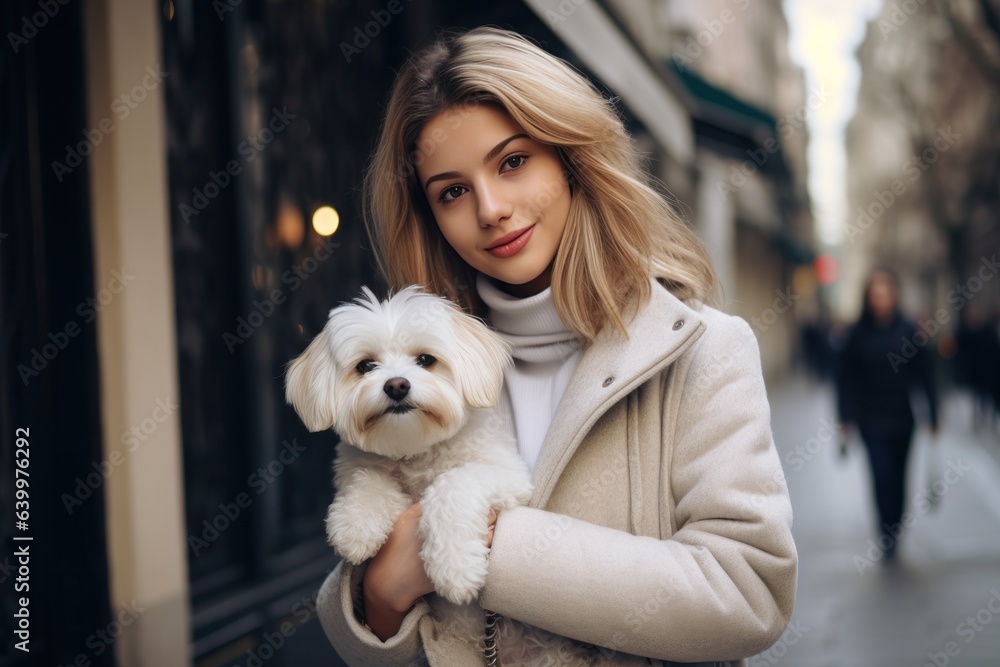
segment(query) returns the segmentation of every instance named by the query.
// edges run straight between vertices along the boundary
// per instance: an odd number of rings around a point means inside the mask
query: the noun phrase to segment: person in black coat
[[[901,522],[905,504],[905,474],[915,423],[910,400],[911,390],[920,388],[926,395],[932,432],[936,437],[938,429],[938,404],[930,353],[925,346],[933,343],[932,332],[921,331],[904,318],[899,309],[899,285],[895,274],[886,269],[876,269],[865,284],[863,313],[848,335],[837,368],[838,407],[845,440],[850,438],[851,428],[857,428],[868,453],[879,521],[880,545],[887,561],[894,558],[898,539],[904,527]]]

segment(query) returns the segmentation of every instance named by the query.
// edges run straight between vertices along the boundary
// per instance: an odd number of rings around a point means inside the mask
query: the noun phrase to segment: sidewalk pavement
[[[751,667],[781,665],[792,667],[1000,667],[1000,441],[971,430],[971,405],[967,397],[957,393],[944,400],[936,466],[932,460],[932,437],[926,429],[918,430],[910,460],[907,493],[910,513],[895,564],[887,566],[882,562],[866,455],[860,442],[854,441],[845,460],[838,456],[833,391],[827,386],[796,378],[771,387],[772,427],[790,491],[794,515],[794,533],[800,559],[797,603],[789,628],[770,650],[750,660]],[[928,502],[930,489],[940,493],[941,502],[935,507]]]

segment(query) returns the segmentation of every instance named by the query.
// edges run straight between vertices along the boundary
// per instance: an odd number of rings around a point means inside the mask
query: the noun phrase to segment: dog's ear
[[[291,404],[310,432],[317,432],[334,427],[333,401],[336,378],[336,368],[330,347],[330,334],[327,327],[317,335],[302,354],[291,362],[286,375],[286,401]]]
[[[508,343],[481,321],[463,312],[451,303],[453,328],[459,345],[455,355],[458,362],[454,366],[454,371],[459,389],[465,401],[473,408],[491,407],[497,403],[504,378],[504,370],[512,364],[510,348]]]

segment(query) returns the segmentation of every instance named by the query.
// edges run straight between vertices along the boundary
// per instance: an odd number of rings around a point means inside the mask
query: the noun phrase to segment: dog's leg
[[[420,523],[424,545],[421,555],[428,575],[440,595],[457,604],[465,604],[475,599],[485,582],[488,550],[485,544],[487,533],[487,518],[490,508],[503,509],[526,501],[531,489],[529,480],[502,467],[473,463],[450,470],[438,476],[426,490],[422,499],[423,510]]]
[[[405,509],[412,504],[412,500],[400,487],[397,481],[385,471],[366,468],[358,468],[350,471],[339,469],[337,474],[339,491],[329,508],[326,520],[326,529],[329,543],[349,562],[357,564],[375,555],[385,542],[395,522]]]

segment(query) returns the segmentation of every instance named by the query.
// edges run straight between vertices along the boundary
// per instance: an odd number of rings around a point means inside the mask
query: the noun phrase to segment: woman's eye
[[[448,202],[453,201],[463,194],[464,189],[460,186],[452,186],[444,189],[440,194],[439,201],[444,202]]]
[[[430,367],[436,362],[436,358],[431,355],[427,354],[421,354],[416,357],[416,359],[418,366],[425,367]]]
[[[358,363],[356,367],[357,372],[363,375],[369,372],[374,369],[376,365],[374,361],[370,359],[365,359]]]
[[[518,169],[523,165],[527,158],[527,156],[523,155],[513,155],[504,160],[503,166],[507,167],[511,170]]]

